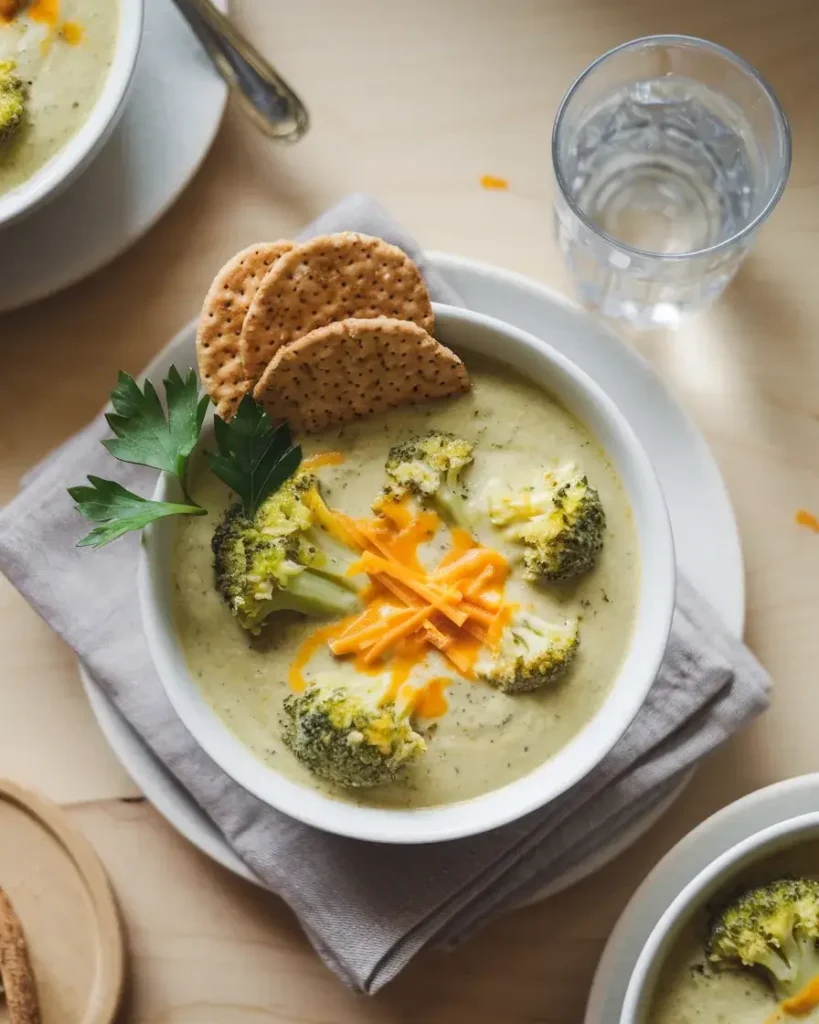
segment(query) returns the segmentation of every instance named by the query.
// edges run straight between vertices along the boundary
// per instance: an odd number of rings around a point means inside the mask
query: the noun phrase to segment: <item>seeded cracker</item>
[[[219,414],[226,418],[231,415],[249,387],[240,357],[239,344],[243,324],[252,300],[265,276],[278,258],[294,247],[292,242],[280,241],[272,243],[259,243],[243,250],[230,259],[216,276],[206,296],[199,321],[196,344],[199,372],[203,387],[216,403]]]
[[[40,1020],[39,1006],[35,983],[30,963],[27,945],[20,922],[6,894],[0,888],[0,974],[5,992],[5,999],[11,1024],[39,1024]]]
[[[280,348],[328,324],[350,318],[386,317],[414,322],[431,334],[434,326],[434,317],[428,292],[417,266],[402,250],[377,238],[348,232],[318,237],[292,249],[270,270],[255,296],[242,329],[241,352],[245,372],[251,381],[257,381]]]
[[[254,390],[254,397],[273,418],[287,420],[294,429],[312,432],[395,407],[458,394],[469,390],[471,385],[465,366],[457,355],[430,336],[424,329],[409,321],[379,317],[364,319],[349,319],[322,327],[279,350]]]

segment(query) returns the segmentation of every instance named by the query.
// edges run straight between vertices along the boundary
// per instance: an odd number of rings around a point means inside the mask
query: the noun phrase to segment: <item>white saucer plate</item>
[[[105,266],[148,231],[190,182],[213,142],[225,108],[227,90],[170,0],[147,0],[143,41],[127,106],[118,125],[100,153],[74,184],[33,214],[0,231],[0,313],[20,307],[53,294]],[[222,11],[227,10],[227,0],[215,0]]]
[[[618,1024],[624,998],[631,974],[646,940],[664,912],[685,886],[718,857],[754,833],[793,817],[816,811],[819,806],[819,774],[810,774],[783,781],[754,792],[717,812],[684,837],[656,866],[636,892],[622,914],[610,936],[597,969],[587,1005],[584,1024]]]
[[[547,340],[589,374],[619,406],[643,444],[656,469],[667,500],[680,569],[710,602],[730,630],[740,636],[744,625],[744,577],[741,550],[732,508],[718,468],[701,434],[664,387],[647,362],[610,331],[560,295],[527,278],[485,264],[442,253],[430,253],[429,259],[470,309],[497,317]],[[141,741],[81,666],[83,681],[97,719],[112,748],[144,794],[179,832],[206,854],[243,877],[253,877],[202,812]],[[537,896],[542,898],[577,882],[613,859],[645,833],[678,796],[685,783],[660,806],[654,808],[607,846]],[[174,362],[181,367],[195,365],[194,330],[189,325],[157,357],[144,373],[152,377]]]

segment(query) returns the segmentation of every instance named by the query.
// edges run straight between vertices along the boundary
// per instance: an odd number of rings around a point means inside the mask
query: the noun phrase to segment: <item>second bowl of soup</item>
[[[784,821],[752,835],[718,858],[687,885],[661,918],[646,943],[631,978],[624,1003],[620,1024],[805,1024],[819,1020],[819,814],[813,813]]]
[[[0,227],[33,210],[72,181],[100,149],[119,119],[135,68],[142,34],[143,0],[63,0],[45,3],[8,0],[7,9],[0,13]]]

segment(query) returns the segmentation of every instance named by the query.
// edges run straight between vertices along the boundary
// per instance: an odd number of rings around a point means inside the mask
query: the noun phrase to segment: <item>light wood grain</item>
[[[747,265],[716,309],[672,335],[656,334],[633,339],[696,418],[714,448],[735,504],[748,567],[748,640],[778,682],[772,711],[705,765],[677,806],[634,850],[587,882],[544,905],[509,915],[453,955],[425,954],[384,994],[370,1001],[350,994],[316,961],[286,908],[203,860],[147,806],[116,801],[134,792],[94,726],[68,653],[8,586],[0,585],[0,769],[64,801],[103,857],[123,906],[132,949],[132,997],[124,1020],[149,1024],[347,1024],[462,1024],[575,1024],[580,1018],[596,959],[621,907],[658,857],[697,822],[735,797],[763,784],[817,768],[815,666],[819,661],[819,537],[792,524],[796,507],[819,509],[819,290],[814,279],[819,238],[818,5],[812,0],[747,0],[742,5],[701,0],[419,0],[415,3],[234,0],[235,17],[301,91],[313,114],[312,133],[296,147],[278,147],[260,138],[232,108],[213,151],[192,186],[149,236],[104,271],[59,297],[0,320],[5,425],[0,441],[0,501],[12,497],[22,472],[90,417],[103,402],[118,367],[136,371],[195,313],[212,275],[227,255],[258,238],[290,235],[327,205],[353,189],[373,193],[427,245],[495,262],[565,289],[569,287],[551,235],[549,132],[560,94],[587,62],[613,44],[650,32],[677,31],[707,36],[740,52],[770,79],[791,119],[796,144],[792,183]],[[483,173],[508,178],[510,191],[486,192],[478,184]]]

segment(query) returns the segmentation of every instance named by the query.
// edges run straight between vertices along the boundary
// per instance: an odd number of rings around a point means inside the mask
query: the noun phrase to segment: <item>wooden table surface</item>
[[[83,695],[72,654],[3,580],[0,585],[0,773],[37,787],[64,804],[95,845],[110,874],[123,910],[132,957],[132,986],[122,1020],[171,1024],[261,1024],[265,1022],[400,1024],[577,1024],[605,938],[632,892],[660,856],[699,820],[751,789],[817,768],[819,537],[793,523],[795,508],[819,509],[819,289],[815,280],[819,245],[819,5],[813,0],[746,0],[741,4],[693,0],[422,0],[409,5],[374,0],[306,1],[234,0],[235,21],[263,47],[304,96],[314,117],[311,134],[292,149],[265,142],[232,108],[203,168],[181,200],[149,235],[100,274],[53,299],[0,319],[4,427],[0,441],[0,502],[12,498],[22,473],[97,412],[120,367],[136,373],[194,313],[215,270],[230,253],[257,238],[287,236],[345,193],[361,189],[380,199],[425,245],[480,258],[569,289],[551,233],[550,127],[559,99],[572,78],[596,55],[627,38],[668,30],[706,36],[742,54],[771,81],[792,122],[795,160],[789,188],[745,268],[715,309],[673,334],[643,335],[634,341],[700,424],[715,452],[734,502],[745,551],[748,589],[748,641],[778,683],[770,712],[705,764],[676,806],[634,849],[593,878],[547,903],[503,917],[455,954],[425,953],[386,991],[372,1000],[350,993],[318,962],[286,907],[209,862],[175,833],[137,791],[102,739]],[[509,191],[486,192],[478,183],[484,173],[509,179]]]

